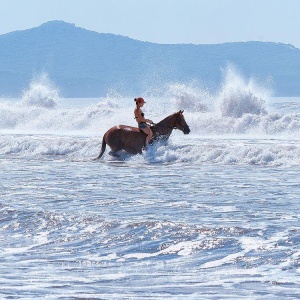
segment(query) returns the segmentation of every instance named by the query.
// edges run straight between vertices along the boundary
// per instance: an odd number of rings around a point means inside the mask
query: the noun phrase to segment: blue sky
[[[0,34],[34,27],[51,20],[62,20],[90,30],[106,33],[113,33],[131,37],[140,40],[161,43],[183,43],[206,44],[239,41],[267,41],[287,43],[300,48],[300,0],[81,0],[0,0]]]

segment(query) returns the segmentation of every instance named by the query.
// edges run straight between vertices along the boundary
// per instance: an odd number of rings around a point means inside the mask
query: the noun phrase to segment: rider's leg
[[[153,136],[153,133],[151,129],[149,127],[148,129],[148,134],[146,138],[147,143],[148,145]]]
[[[149,143],[149,142],[151,139],[153,135],[153,134],[150,128],[148,127],[146,128],[141,129],[143,130],[143,131],[147,136],[146,135],[146,139],[145,148]]]

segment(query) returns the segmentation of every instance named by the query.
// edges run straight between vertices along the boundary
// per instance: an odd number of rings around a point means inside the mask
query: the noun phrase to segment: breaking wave
[[[246,81],[243,77],[238,74],[236,70],[231,67],[227,69],[224,83],[218,98],[219,105],[222,117],[228,117],[239,118],[246,114],[257,115],[265,115],[267,112],[265,106],[265,100],[262,99],[266,97],[252,80]]]
[[[194,84],[188,84],[190,85],[178,83],[176,84],[172,84],[168,86],[167,91],[167,97],[171,97],[173,106],[179,110],[184,108],[186,110],[196,112],[209,112],[209,104],[214,100],[209,92],[210,91],[200,89]]]
[[[30,106],[48,108],[55,108],[61,99],[59,96],[59,91],[50,80],[47,74],[44,73],[38,77],[32,80],[28,89],[23,91],[22,100],[21,102],[25,105]]]
[[[234,165],[254,165],[280,167],[300,166],[300,147],[298,141],[282,140],[250,140],[222,139],[194,138],[186,144],[176,138],[163,145],[160,144],[150,147],[147,152],[137,156],[130,156],[120,152],[120,159],[113,158],[109,154],[109,148],[105,151],[104,161],[126,161],[133,164],[156,163],[219,164]],[[8,156],[32,158],[58,159],[60,158],[72,160],[85,160],[90,161],[99,154],[102,138],[96,137],[60,136],[46,135],[0,135],[0,159]]]
[[[184,109],[186,118],[190,126],[193,134],[208,135],[240,134],[263,135],[292,134],[299,136],[300,130],[300,110],[294,112],[275,109],[269,106],[270,93],[251,80],[247,80],[230,67],[226,73],[222,88],[214,94],[201,89],[194,84],[170,84],[163,98],[149,98],[144,112],[156,122],[179,109]],[[135,121],[132,116],[134,107],[133,99],[117,94],[111,94],[104,98],[95,99],[86,106],[86,99],[74,99],[64,99],[59,95],[59,91],[51,82],[47,76],[43,75],[37,80],[32,81],[20,100],[13,102],[6,100],[0,101],[0,129],[5,130],[26,131],[31,133],[38,132],[54,133],[70,131],[91,134],[103,133],[109,128],[117,124],[125,124],[135,126]],[[74,105],[75,101],[79,105]]]
[[[144,111],[147,116],[157,122],[174,112],[183,109],[186,120],[191,129],[191,134],[186,137],[175,131],[168,146],[159,145],[140,158],[130,158],[130,161],[137,159],[150,162],[186,162],[274,165],[299,165],[300,149],[297,144],[300,137],[300,106],[295,102],[284,101],[276,104],[276,99],[270,97],[268,90],[261,87],[251,79],[247,80],[232,68],[227,68],[222,88],[214,93],[203,90],[195,84],[170,84],[163,98],[147,98],[147,105]],[[133,99],[120,94],[112,93],[103,98],[95,99],[65,99],[60,96],[59,91],[51,82],[48,76],[44,75],[37,79],[33,80],[20,99],[15,100],[5,99],[0,100],[0,155],[10,155],[33,156],[46,155],[50,156],[61,155],[78,159],[97,156],[102,135],[111,127],[118,124],[136,125],[133,115],[134,104]]]

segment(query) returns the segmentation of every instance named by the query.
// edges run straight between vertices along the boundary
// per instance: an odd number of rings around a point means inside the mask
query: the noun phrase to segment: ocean
[[[141,155],[131,156],[123,154],[118,160],[108,154],[109,148],[100,160],[93,160],[99,153],[103,134],[112,126],[120,124],[136,126],[133,114],[134,102],[131,97],[112,92],[103,98],[83,99],[63,99],[56,88],[43,80],[32,83],[19,99],[0,98],[0,189],[1,193],[0,212],[0,298],[5,299],[278,299],[300,299],[300,293],[300,188],[299,177],[300,155],[300,98],[274,97],[256,82],[229,74],[220,91],[213,94],[193,84],[170,84],[162,96],[145,95],[145,116],[156,122],[181,109],[191,130],[189,136],[175,130],[167,144],[154,145]]]

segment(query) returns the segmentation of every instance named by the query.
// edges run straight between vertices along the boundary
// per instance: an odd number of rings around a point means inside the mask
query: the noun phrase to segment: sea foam
[[[251,79],[247,80],[234,70],[228,69],[225,74],[224,82],[220,90],[214,93],[203,90],[195,84],[171,84],[163,98],[154,97],[146,99],[147,103],[143,110],[147,118],[151,118],[156,123],[180,109],[184,110],[184,116],[191,129],[190,135],[186,136],[178,131],[174,131],[167,145],[157,145],[140,158],[144,161],[165,163],[180,162],[271,165],[280,166],[299,165],[300,150],[298,144],[300,137],[300,111],[296,111],[294,103],[292,111],[287,103],[280,108],[269,105],[269,92]],[[134,104],[133,99],[119,94],[111,93],[104,98],[97,98],[87,104],[84,99],[64,99],[47,76],[41,76],[40,80],[33,80],[21,98],[15,101],[3,98],[0,102],[0,129],[2,133],[0,143],[0,155],[43,156],[50,156],[61,155],[77,159],[98,156],[102,137],[109,128],[120,124],[136,126],[136,122],[133,117]],[[135,159],[124,157],[125,159],[133,162]],[[105,159],[109,158],[106,153]]]
[[[269,93],[251,79],[247,80],[232,69],[228,69],[221,89],[213,93],[201,88],[194,84],[170,84],[164,97],[148,98],[144,110],[146,117],[158,122],[167,116],[179,110],[184,110],[184,114],[193,134],[204,135],[244,134],[261,135],[293,134],[299,137],[300,129],[300,112],[283,112],[275,111],[268,106]],[[83,98],[81,105],[74,106],[60,96],[59,91],[51,82],[47,76],[40,76],[39,81],[34,79],[19,101],[11,102],[7,100],[0,101],[0,129],[13,130],[32,133],[37,132],[53,133],[70,131],[91,134],[102,134],[111,127],[120,124],[137,126],[133,116],[134,105],[133,98],[120,95],[110,94],[103,98],[99,98],[86,106]]]
[[[233,67],[229,67],[225,75],[225,79],[221,90],[218,96],[218,100],[219,108],[223,117],[228,117],[239,118],[246,114],[257,115],[265,115],[267,112],[265,106],[265,100],[262,98],[266,98],[267,94],[266,93],[262,93],[262,89],[251,79],[247,82]]]
[[[21,102],[25,105],[30,106],[48,108],[55,108],[61,99],[59,95],[59,91],[57,87],[51,82],[47,74],[44,73],[39,76],[31,81],[29,88],[27,90],[23,91],[22,100]]]

